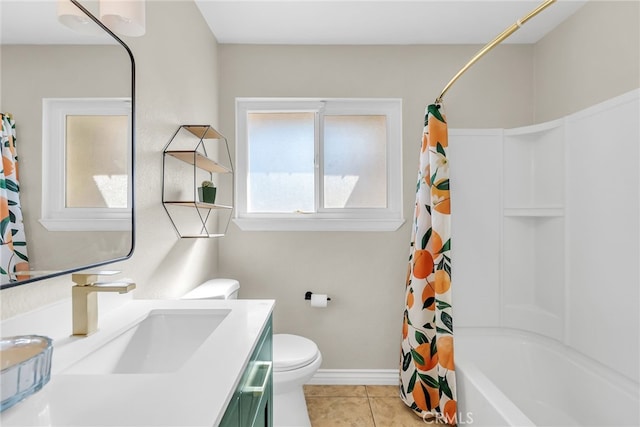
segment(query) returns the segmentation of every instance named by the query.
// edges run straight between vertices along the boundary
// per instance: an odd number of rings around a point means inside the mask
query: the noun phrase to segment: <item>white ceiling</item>
[[[197,6],[220,43],[291,44],[484,44],[541,4],[542,0],[507,0],[497,1],[475,0],[341,0],[194,0]],[[580,8],[588,0],[559,0],[530,21],[508,39],[507,43],[534,43]]]
[[[57,19],[56,0],[0,0],[0,40],[2,44],[114,44],[114,40],[103,32],[92,22],[89,26],[95,27],[97,34],[90,35],[79,33],[59,23]],[[82,4],[95,14],[97,13],[97,5],[95,0],[81,0]]]
[[[294,44],[484,44],[540,4],[542,0],[348,0],[194,0],[220,43]],[[76,43],[114,43],[109,37],[85,37],[57,23],[55,0],[0,0],[0,36],[2,43],[49,43],[53,44]],[[506,43],[534,43],[581,7],[588,0],[557,0],[554,4],[530,21],[508,39]],[[91,11],[97,0],[81,0]],[[160,2],[169,0],[147,0],[147,2]]]

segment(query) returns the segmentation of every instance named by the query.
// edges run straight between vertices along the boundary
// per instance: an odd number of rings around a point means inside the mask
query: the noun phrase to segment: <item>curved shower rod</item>
[[[546,0],[536,8],[510,26],[480,50],[476,54],[446,85],[439,96],[435,101],[436,104],[440,104],[444,95],[457,80],[477,61],[494,47],[499,44],[520,28],[529,20],[538,14],[557,0]]]

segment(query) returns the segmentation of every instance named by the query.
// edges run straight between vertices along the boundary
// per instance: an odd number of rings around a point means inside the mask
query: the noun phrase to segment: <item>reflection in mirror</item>
[[[15,141],[15,146],[2,159],[13,157],[16,166],[2,168],[9,178],[1,177],[12,194],[0,193],[0,203],[2,242],[0,265],[0,289],[128,258],[133,250],[133,122],[134,64],[130,50],[118,38],[91,20],[83,25],[95,27],[90,31],[76,32],[58,21],[55,1],[1,0],[0,4],[1,34],[0,59],[0,113],[11,113],[12,121],[3,119],[3,141]],[[64,138],[61,147],[50,144],[54,137],[44,122],[45,104],[52,99],[58,100],[99,101],[119,103],[120,113],[102,113],[87,106],[63,116],[61,127]],[[75,223],[82,225],[70,231],[64,227],[46,227],[48,210],[53,194]],[[80,0],[81,5],[94,9],[97,2]],[[13,223],[19,223],[21,214],[24,234]],[[56,166],[57,174],[51,175],[51,162]],[[71,0],[67,0],[72,7],[83,13]],[[14,170],[19,174],[9,177]],[[48,218],[54,222],[61,218]]]
[[[43,100],[43,150],[42,215],[40,222],[48,231],[107,231],[131,229],[131,210],[128,196],[130,160],[130,100],[126,98],[48,98]]]
[[[125,115],[101,115],[97,116],[81,115],[68,115],[66,122],[66,137],[65,141],[66,153],[65,199],[67,208],[93,208],[124,209],[128,208],[128,186],[127,163],[119,160],[127,158],[128,147],[127,140],[129,116]],[[87,139],[95,138],[94,144],[84,144]]]

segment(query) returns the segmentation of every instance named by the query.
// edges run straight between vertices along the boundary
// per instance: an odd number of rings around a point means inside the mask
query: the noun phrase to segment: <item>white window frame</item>
[[[402,200],[402,99],[356,98],[236,98],[236,173],[237,183],[235,191],[236,208],[233,221],[243,230],[252,231],[396,231],[404,222]],[[316,213],[253,213],[247,211],[249,159],[247,121],[248,114],[256,112],[312,112],[316,114],[315,127],[315,199]],[[387,193],[386,208],[340,208],[336,209],[320,208],[321,204],[320,198],[323,191],[321,175],[323,162],[322,153],[319,143],[322,139],[322,122],[324,115],[383,115],[387,117],[386,160]]]
[[[129,117],[128,142],[128,152],[131,152],[131,98],[43,98],[42,170],[42,202],[40,223],[49,231],[126,231],[132,229],[132,201],[131,176],[128,182],[128,191],[127,208],[68,208],[65,201],[66,177],[66,115],[125,115]],[[131,171],[131,159],[129,157],[127,170]]]

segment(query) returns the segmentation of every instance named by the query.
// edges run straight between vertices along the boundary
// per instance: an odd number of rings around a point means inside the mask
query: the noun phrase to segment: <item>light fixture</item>
[[[59,22],[79,33],[93,35],[97,35],[103,33],[102,29],[74,4],[68,0],[57,0],[57,14]],[[88,8],[89,4],[84,6],[93,13],[93,10]]]
[[[81,0],[81,4],[94,15],[98,16],[97,10],[99,10],[100,21],[111,30],[120,35],[136,37],[144,35],[146,22],[145,15],[145,0],[99,0],[99,8],[98,6],[98,0]],[[57,0],[57,10],[58,20],[66,26],[76,31],[86,34],[101,34],[102,30],[74,4],[69,0]]]
[[[145,30],[146,19],[145,12],[145,0],[100,0],[100,20],[114,32],[122,35],[135,37],[145,35]]]

